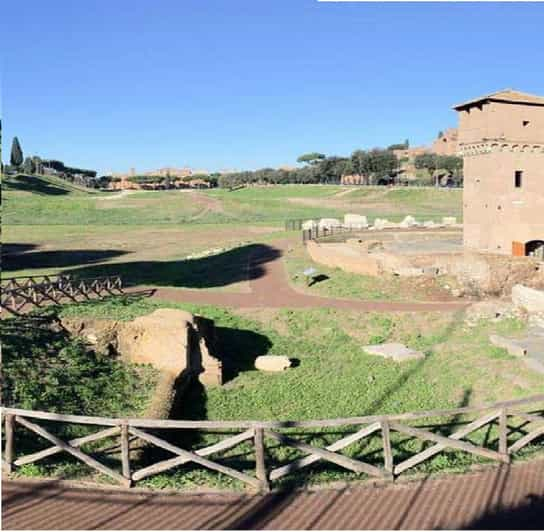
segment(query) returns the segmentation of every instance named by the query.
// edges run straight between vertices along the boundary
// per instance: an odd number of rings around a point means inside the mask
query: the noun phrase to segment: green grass
[[[148,406],[159,372],[149,365],[125,364],[113,359],[110,355],[92,350],[79,339],[73,338],[58,324],[57,311],[53,306],[24,316],[0,320],[0,330],[2,337],[3,376],[2,403],[9,407],[77,414],[115,416],[140,415]]]
[[[221,353],[226,361],[228,382],[223,386],[204,389],[200,384],[190,390],[175,417],[185,419],[235,420],[240,419],[271,420],[305,420],[393,413],[479,404],[532,395],[544,392],[544,383],[518,360],[492,347],[488,340],[489,333],[510,334],[523,328],[522,322],[511,320],[496,324],[482,323],[468,330],[457,313],[449,315],[428,313],[409,314],[361,313],[325,309],[235,312],[217,307],[160,303],[143,300],[127,300],[63,306],[63,316],[84,315],[128,320],[161,306],[186,309],[213,319],[216,325]],[[202,485],[239,488],[239,484],[224,477],[188,465],[143,481],[142,485],[157,487],[191,488]],[[365,353],[363,346],[371,342],[383,343],[387,341],[400,341],[425,353],[425,359],[400,364]],[[448,450],[415,470],[419,472],[463,470],[479,460]],[[253,359],[260,354],[286,355],[298,360],[298,366],[276,375],[253,370]],[[322,463],[295,477],[298,483],[311,483],[362,478]],[[378,436],[348,447],[344,453],[380,465],[380,440]],[[251,446],[243,444],[224,455],[223,462],[251,473],[255,463]],[[311,444],[322,445],[335,441],[351,428],[341,427],[332,431],[300,431],[298,436]],[[267,441],[268,466],[282,464],[299,456],[299,451]],[[421,442],[393,433],[396,462],[424,448]],[[200,447],[217,441],[218,435],[200,431],[189,440],[181,435],[171,437],[180,444]],[[484,429],[471,436],[471,441],[481,444],[486,437],[494,440],[496,433],[494,428],[488,435]],[[426,424],[449,421],[459,426],[463,419],[425,420]],[[444,434],[451,433],[453,427],[437,428]],[[149,455],[141,465],[157,458]]]
[[[341,217],[348,212],[367,212],[370,217],[388,216],[395,220],[405,214],[425,215],[437,217],[448,214],[460,215],[460,191],[427,189],[423,190],[391,190],[378,187],[359,189],[349,189],[339,186],[291,185],[264,187],[249,187],[231,192],[220,189],[199,192],[196,196],[186,191],[138,191],[122,197],[111,193],[89,193],[59,179],[49,183],[53,178],[41,178],[39,188],[35,183],[38,178],[20,176],[4,181],[5,202],[3,215],[5,224],[46,225],[64,224],[109,225],[230,223],[282,223],[287,219],[303,219],[325,217]],[[340,197],[334,195],[343,190],[353,190],[348,195]],[[383,203],[380,207],[373,204],[378,200]]]
[[[51,308],[24,316],[0,320],[0,330],[2,337],[2,406],[69,414],[120,417],[141,416],[150,406],[159,376],[159,371],[149,365],[125,363],[113,358],[109,354],[97,352],[88,348],[80,339],[70,337],[63,328],[59,327],[56,308]],[[18,468],[18,474],[30,476],[56,476],[73,475],[80,477],[88,474],[88,469],[62,454],[50,459]],[[40,425],[65,441],[98,431],[95,427],[87,425],[72,425],[41,421]],[[15,447],[19,455],[32,453],[44,448],[49,443],[18,425]],[[115,445],[115,440],[110,438],[86,446],[85,451],[97,451],[102,446]],[[111,461],[112,457],[105,456],[105,461]]]

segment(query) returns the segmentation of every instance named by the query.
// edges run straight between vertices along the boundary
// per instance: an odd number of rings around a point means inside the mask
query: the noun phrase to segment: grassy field
[[[143,265],[145,269],[160,270],[158,275],[136,275],[134,280],[146,279],[153,284],[203,288],[193,281],[184,282],[187,269],[181,262],[188,256],[214,249],[228,249],[263,242],[272,242],[275,238],[296,237],[282,232],[285,220],[340,216],[348,212],[366,213],[371,219],[376,216],[398,219],[409,213],[436,219],[445,214],[459,215],[461,208],[460,192],[455,190],[360,188],[323,185],[293,185],[245,188],[231,192],[220,189],[205,191],[171,191],[116,193],[90,191],[70,184],[60,179],[21,176],[3,181],[3,225],[4,261],[3,276],[48,274],[76,270],[100,274],[100,265],[104,265],[104,272],[118,271],[129,275]],[[247,288],[235,283],[224,288],[243,291]]]
[[[8,225],[123,225],[199,223],[267,223],[282,224],[287,219],[313,218],[339,216],[349,212],[365,212],[371,219],[376,216],[396,218],[409,214],[435,219],[443,215],[461,215],[461,194],[459,190],[407,189],[389,189],[381,187],[352,188],[329,185],[293,185],[245,188],[230,192],[223,189],[204,191],[135,191],[128,193],[87,192],[56,178],[19,177],[4,180],[4,223]]]
[[[186,309],[215,320],[228,381],[224,386],[205,388],[195,385],[174,417],[185,419],[228,419],[291,420],[318,419],[456,407],[521,397],[544,392],[544,383],[519,360],[490,345],[488,339],[489,333],[514,334],[521,332],[524,326],[520,321],[512,320],[494,324],[484,323],[469,329],[464,325],[461,314],[425,313],[394,314],[380,313],[362,314],[355,312],[318,309],[310,311],[270,310],[235,311],[208,306],[161,304],[169,307]],[[81,315],[129,320],[157,308],[158,303],[143,299],[65,306],[62,311],[63,316]],[[192,488],[203,485],[219,487],[240,488],[237,482],[190,466],[185,466],[140,482],[151,487]],[[364,344],[400,341],[425,353],[425,359],[401,364],[364,353]],[[474,460],[470,456],[448,450],[415,470],[419,472],[466,469]],[[297,477],[297,481],[310,483],[361,478],[330,465],[318,465]],[[297,361],[297,366],[277,374],[264,373],[253,369],[254,358],[263,354],[287,355]],[[378,438],[346,448],[347,456],[358,456],[377,464],[382,460]],[[226,455],[224,463],[252,472],[253,462],[252,448],[242,445]],[[421,449],[425,444],[394,433],[393,442],[397,461]],[[298,451],[269,443],[268,463],[280,465],[299,456]],[[332,432],[305,431],[301,436],[308,442],[321,445],[339,438],[349,428],[342,427]],[[217,434],[197,433],[187,444],[200,446],[217,441]],[[474,434],[470,440],[480,444],[484,438],[495,438],[494,433],[484,430]],[[90,475],[87,469],[74,463],[72,473],[81,476]],[[60,468],[64,471],[70,458],[58,458]],[[446,435],[455,429],[450,426],[442,429]],[[463,420],[459,419],[444,420],[459,425]],[[30,474],[44,474],[43,470],[35,469]],[[50,463],[47,472],[56,471]],[[158,458],[149,455],[144,461]]]

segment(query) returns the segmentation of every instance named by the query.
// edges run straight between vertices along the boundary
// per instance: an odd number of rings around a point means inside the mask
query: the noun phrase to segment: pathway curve
[[[290,287],[282,257],[286,253],[289,243],[283,241],[275,244],[276,247],[260,246],[259,251],[249,258],[248,273],[251,293],[236,293],[170,288],[154,288],[153,298],[177,302],[186,302],[200,304],[207,304],[237,308],[333,308],[349,310],[374,311],[454,311],[466,308],[468,303],[461,301],[437,302],[411,302],[369,301],[323,297],[301,293]],[[149,287],[137,286],[134,291],[149,289]]]
[[[243,494],[166,494],[152,491],[75,488],[62,483],[46,481],[7,481],[2,484],[2,524],[4,529],[229,529],[461,529],[541,529],[544,522],[544,459],[513,466],[503,466],[475,473],[378,486],[349,484],[341,488],[282,492],[259,496]]]

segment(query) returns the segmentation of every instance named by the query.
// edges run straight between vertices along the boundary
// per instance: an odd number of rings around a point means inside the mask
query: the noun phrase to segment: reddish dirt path
[[[275,249],[271,247],[250,258],[248,270],[251,293],[245,294],[169,288],[156,288],[152,297],[159,299],[177,302],[186,302],[240,308],[333,308],[349,310],[374,311],[454,311],[468,307],[467,303],[458,301],[442,302],[413,302],[367,301],[330,298],[304,294],[295,290],[290,286],[281,256],[286,252],[288,242],[276,243]],[[140,286],[134,289],[139,291],[149,288]]]
[[[163,494],[159,492],[74,488],[62,483],[45,481],[25,482],[5,481],[2,486],[2,529],[263,529],[541,529],[544,524],[544,459],[510,467],[504,466],[476,473],[381,486],[347,485],[341,488],[277,493],[261,496],[238,494]]]

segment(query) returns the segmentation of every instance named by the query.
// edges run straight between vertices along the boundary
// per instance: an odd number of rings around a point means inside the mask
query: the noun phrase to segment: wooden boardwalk
[[[4,482],[2,493],[2,529],[253,529],[537,529],[542,529],[544,522],[544,459],[511,466],[505,465],[474,473],[379,486],[349,484],[338,488],[309,491],[278,492],[255,496],[236,494],[168,494],[148,491],[109,490],[71,487],[61,482],[48,481]]]

